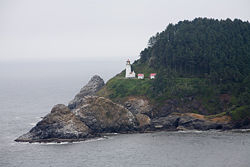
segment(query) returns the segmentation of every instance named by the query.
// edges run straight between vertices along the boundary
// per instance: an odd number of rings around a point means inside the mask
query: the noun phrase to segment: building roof
[[[144,76],[144,74],[138,74],[138,76]]]
[[[155,76],[157,74],[155,73],[151,73],[150,76]]]

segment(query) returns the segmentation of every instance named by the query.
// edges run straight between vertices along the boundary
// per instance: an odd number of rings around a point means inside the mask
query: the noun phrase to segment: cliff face
[[[149,131],[156,130],[191,130],[195,129],[198,130],[221,129],[232,129],[231,119],[229,116],[225,116],[209,117],[203,115],[192,113],[190,112],[193,106],[191,104],[187,110],[187,105],[183,105],[178,104],[173,101],[168,101],[161,106],[163,107],[157,107],[150,103],[150,101],[144,97],[129,97],[127,101],[124,102],[124,106],[134,114],[139,124],[138,130],[151,130]],[[196,105],[199,107],[198,103],[193,103]]]
[[[95,96],[96,92],[100,90],[104,85],[104,81],[98,76],[94,76],[81,90],[69,104],[68,106],[61,104],[55,105],[49,114],[44,117],[40,122],[27,133],[19,137],[14,141],[23,142],[45,142],[78,141],[93,137],[99,136],[103,133],[120,133],[140,131],[164,130],[174,130],[197,129],[201,130],[216,129],[225,129],[230,128],[227,124],[231,121],[227,119],[207,119],[202,115],[186,113],[179,113],[173,112],[161,114],[154,114],[160,112],[144,97],[129,97],[124,103],[120,104],[115,103],[109,99],[103,97]]]

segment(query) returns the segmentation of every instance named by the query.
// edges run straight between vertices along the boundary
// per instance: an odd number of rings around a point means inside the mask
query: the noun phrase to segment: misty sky
[[[44,60],[99,60],[120,59],[124,60],[128,58],[134,60],[138,58],[140,51],[146,47],[149,37],[165,29],[169,23],[176,23],[181,20],[191,20],[197,17],[204,17],[220,19],[232,18],[230,19],[238,18],[244,21],[250,20],[250,0],[164,0],[68,0],[0,0],[0,61],[25,60],[33,60],[37,61]]]

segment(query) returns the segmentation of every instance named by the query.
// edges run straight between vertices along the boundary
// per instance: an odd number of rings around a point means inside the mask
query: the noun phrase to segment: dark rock
[[[132,97],[134,98],[129,98],[124,104],[124,105],[127,109],[133,113],[133,115],[140,114],[144,114],[150,117],[153,109],[151,105],[150,105],[148,100],[140,98],[136,98]]]
[[[198,101],[193,97],[187,97],[180,100],[172,99],[166,100],[157,110],[146,98],[136,97],[129,97],[127,101],[122,105],[115,103],[108,99],[103,97],[94,96],[104,85],[104,81],[98,76],[94,76],[81,90],[69,104],[68,106],[61,104],[54,106],[49,114],[44,117],[40,122],[27,133],[14,140],[21,142],[49,142],[54,141],[58,142],[63,141],[76,141],[83,140],[87,138],[99,136],[103,133],[111,133],[115,132],[119,133],[139,131],[164,129],[165,130],[188,130],[195,129],[199,130],[220,129],[230,129],[234,126],[228,123],[231,121],[226,115],[222,118],[217,118],[209,119],[201,115],[192,113],[194,110],[200,113],[205,113],[207,112],[199,101]],[[249,127],[249,121],[239,122],[239,126],[244,126]]]
[[[153,119],[152,121],[151,128],[154,129],[162,129],[175,130],[178,125],[178,122],[180,118],[180,116],[175,114],[172,114],[166,117],[162,117]]]
[[[224,129],[224,124],[214,122],[200,118],[193,117],[187,114],[182,114],[180,117],[178,124],[178,126],[181,126],[187,128],[185,129],[194,130],[192,129],[201,130],[218,129]]]
[[[44,117],[41,121],[37,123],[38,124],[27,133],[19,137],[16,141],[28,142],[37,141],[41,141],[54,138],[55,139],[73,139],[86,138],[89,134],[91,131],[81,120],[72,113],[68,107],[62,104],[59,104],[54,106],[49,114]]]
[[[208,113],[204,106],[202,106],[202,104],[197,100],[193,98],[195,97],[185,97],[187,98],[177,99],[169,99],[164,101],[158,108],[158,110],[154,110],[154,114],[153,112],[154,117],[165,117],[174,112],[183,113],[188,113],[197,112],[204,115],[207,115]]]
[[[43,142],[54,141],[77,140],[81,140],[85,138],[91,137],[100,136],[100,133],[113,132],[123,132],[134,131],[138,124],[137,120],[132,113],[123,106],[115,103],[110,100],[103,97],[91,96],[97,92],[104,85],[104,81],[98,76],[94,76],[89,82],[86,86],[84,86],[81,90],[70,103],[68,107],[62,104],[59,104],[53,107],[50,113],[43,118],[40,122],[27,133],[19,137],[16,141],[23,142]]]
[[[154,129],[158,129],[177,130],[179,129],[182,130],[186,129],[191,130],[195,130],[193,129],[200,130],[219,129],[221,129],[230,128],[223,125],[225,124],[215,123],[207,120],[196,118],[186,114],[173,113],[165,117],[156,118],[152,120],[151,128]]]
[[[72,112],[80,118],[82,122],[84,122],[92,131],[96,133],[111,132],[120,132],[131,131],[134,129],[136,120],[131,112],[121,105],[115,103],[110,100],[103,97],[93,96],[86,96],[82,102],[79,108],[72,110]]]
[[[136,123],[137,121],[131,112],[121,105],[115,103],[110,100],[103,97],[91,96],[85,96],[81,103],[78,106],[78,108],[71,110],[66,106],[62,104],[58,104],[52,108],[51,113],[45,116],[42,121],[38,122],[36,126],[27,133],[19,137],[16,141],[23,142],[36,142],[59,141],[63,141],[66,139],[71,139],[80,140],[85,138],[98,136],[102,133],[117,132],[123,132],[134,131],[137,125]]]
[[[75,97],[68,105],[69,108],[72,109],[77,108],[78,105],[83,101],[85,96],[93,95],[98,91],[105,85],[104,82],[104,81],[100,76],[96,75],[92,77],[90,81],[89,81],[87,85],[85,85]]]

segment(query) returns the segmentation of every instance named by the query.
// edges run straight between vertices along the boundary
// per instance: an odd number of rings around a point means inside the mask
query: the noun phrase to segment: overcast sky
[[[238,18],[244,21],[250,20],[250,0],[0,0],[0,61],[27,60],[37,61],[44,60],[81,60],[85,59],[100,60],[120,59],[124,60],[129,58],[133,60],[137,59],[140,51],[146,47],[149,37],[165,29],[169,23],[176,23],[181,20],[191,20],[197,17],[204,17],[220,19],[232,18],[230,19]]]

